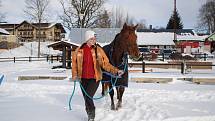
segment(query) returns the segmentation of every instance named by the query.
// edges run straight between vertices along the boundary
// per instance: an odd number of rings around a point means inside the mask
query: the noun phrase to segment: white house
[[[153,32],[138,32],[136,33],[137,35],[137,42],[140,47],[156,48],[163,49],[174,48],[175,45],[173,39],[174,41],[174,33],[168,32],[161,32],[157,33]]]

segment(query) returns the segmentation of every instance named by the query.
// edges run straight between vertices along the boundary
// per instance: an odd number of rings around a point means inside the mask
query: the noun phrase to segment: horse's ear
[[[123,28],[124,30],[127,26],[127,23],[124,23]]]
[[[134,25],[134,29],[136,30],[138,26],[138,23],[135,27]]]

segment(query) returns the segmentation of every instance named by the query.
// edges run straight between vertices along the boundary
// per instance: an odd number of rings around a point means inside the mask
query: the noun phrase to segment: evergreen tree
[[[183,29],[183,24],[179,15],[178,11],[176,9],[175,13],[174,11],[170,18],[168,23],[166,29]],[[174,24],[176,24],[176,28],[174,28]],[[175,21],[177,23],[174,23],[174,19]]]

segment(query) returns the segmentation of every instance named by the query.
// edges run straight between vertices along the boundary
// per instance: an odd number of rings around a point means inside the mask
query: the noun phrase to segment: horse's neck
[[[113,54],[112,55],[112,59],[115,65],[119,65],[121,63],[123,55],[123,50],[119,48],[121,47],[118,46],[122,46],[121,45],[117,43],[117,44],[114,45],[112,52]]]

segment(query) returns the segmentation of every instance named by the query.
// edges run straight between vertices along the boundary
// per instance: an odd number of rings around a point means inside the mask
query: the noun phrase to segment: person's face
[[[95,45],[96,41],[96,37],[94,37],[90,38],[87,42],[87,46],[88,45],[90,46]]]

